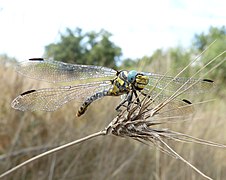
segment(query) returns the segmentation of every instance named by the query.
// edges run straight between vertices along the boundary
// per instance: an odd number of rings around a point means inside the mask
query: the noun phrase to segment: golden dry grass
[[[2,65],[0,68],[0,103],[1,107],[0,112],[0,173],[1,173],[27,159],[48,149],[85,136],[103,129],[116,115],[114,108],[119,101],[117,98],[108,97],[92,104],[85,116],[78,119],[75,115],[79,105],[74,102],[69,103],[57,111],[52,113],[38,112],[22,112],[16,111],[9,106],[14,97],[26,90],[45,86],[39,82],[27,79],[16,74],[11,67],[6,67]],[[21,169],[10,175],[7,179],[95,179],[180,179],[202,179],[202,177],[183,163],[152,148],[127,138],[119,138],[112,136],[107,136],[91,140],[39,160]],[[215,94],[216,101],[201,105],[196,105],[197,113],[193,120],[182,123],[174,124],[170,126],[173,129],[197,137],[221,143],[226,145],[226,116],[225,111],[226,107],[225,102],[226,96],[219,97]],[[168,142],[177,152],[199,169],[214,179],[224,179],[226,176],[226,150],[192,143],[188,144],[177,142]]]

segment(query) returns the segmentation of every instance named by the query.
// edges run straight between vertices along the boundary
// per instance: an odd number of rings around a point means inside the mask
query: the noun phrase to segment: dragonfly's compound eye
[[[133,70],[131,71],[129,71],[127,78],[130,83],[133,83],[135,81],[137,73],[137,71]]]

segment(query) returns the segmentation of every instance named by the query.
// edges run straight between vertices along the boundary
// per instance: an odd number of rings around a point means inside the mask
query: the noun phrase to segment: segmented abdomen
[[[92,102],[105,96],[109,95],[109,91],[107,90],[103,90],[105,91],[98,92],[88,98],[87,98],[78,111],[77,114],[78,117],[84,114],[88,107]]]

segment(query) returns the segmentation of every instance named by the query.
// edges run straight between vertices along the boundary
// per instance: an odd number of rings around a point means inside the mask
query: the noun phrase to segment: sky
[[[140,58],[144,56],[150,56],[156,49],[161,48],[166,49],[170,47],[174,47],[180,45],[186,48],[190,45],[195,33],[207,32],[210,26],[220,27],[226,24],[226,12],[225,14],[226,1],[222,0],[160,0],[156,1],[146,0],[89,0],[34,0],[0,0],[0,54],[6,54],[21,61],[34,57],[43,57],[45,46],[51,43],[57,43],[61,34],[67,28],[74,29],[79,26],[84,32],[93,31],[97,32],[102,29],[109,31],[112,35],[111,40],[118,46],[122,48],[123,58]]]

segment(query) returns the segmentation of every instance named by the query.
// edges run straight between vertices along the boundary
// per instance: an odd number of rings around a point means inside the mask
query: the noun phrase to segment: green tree
[[[129,58],[125,58],[127,59],[124,59],[120,67],[122,68],[120,69],[128,69],[133,68],[137,66],[137,61],[133,59]]]
[[[65,34],[61,34],[59,43],[51,43],[45,47],[45,57],[70,63],[85,64],[89,64],[105,66],[109,67],[116,68],[116,64],[120,61],[121,54],[121,48],[117,47],[110,39],[111,35],[108,31],[102,30],[97,33],[93,31],[85,33],[82,32],[82,29],[78,28],[73,31],[67,28]]]
[[[214,41],[217,40],[217,41],[221,41],[225,42],[226,34],[226,27],[224,26],[223,26],[219,28],[215,27],[210,27],[208,32],[206,33],[202,32],[201,34],[195,34],[193,42],[193,46],[199,51],[201,52],[210,44]],[[222,49],[225,49],[225,47],[222,47]]]
[[[183,49],[183,48],[179,46],[175,48],[170,48],[168,51],[169,56],[170,60],[170,68],[175,74],[179,73],[182,69],[188,65],[192,58],[191,57],[191,52],[188,48],[188,50]],[[192,75],[192,71],[191,73],[192,68],[189,66],[182,74],[182,76],[188,77]]]
[[[116,64],[120,62],[120,57],[122,53],[121,52],[121,48],[117,47],[114,43],[110,41],[110,37],[112,36],[109,32],[102,30],[99,33],[91,32],[86,33],[86,36],[88,40],[85,45],[87,54],[86,53],[86,58],[89,64],[99,65],[116,68]]]
[[[195,35],[193,45],[194,51],[198,54],[199,54],[205,49],[213,42],[216,40],[216,42],[202,55],[201,60],[201,65],[202,65],[208,62],[224,51],[226,50],[226,29],[224,25],[220,28],[214,27],[210,27],[209,32],[205,34],[206,33],[197,34]],[[226,62],[224,61],[226,57],[226,53],[218,59],[218,60],[211,64],[206,68],[208,70],[215,66],[215,65],[221,61],[223,62],[217,69],[211,72],[210,77],[211,78],[218,81],[218,84],[226,84],[226,75],[225,71],[226,67]]]

